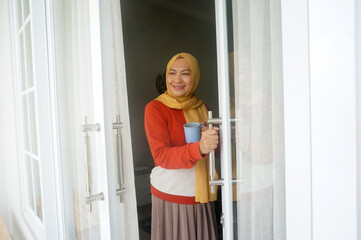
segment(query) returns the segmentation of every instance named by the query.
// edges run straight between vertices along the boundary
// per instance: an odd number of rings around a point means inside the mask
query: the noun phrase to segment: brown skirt
[[[151,239],[154,240],[217,240],[217,225],[215,215],[214,203],[212,202],[201,204],[190,205],[173,203],[162,200],[152,195],[152,210]]]

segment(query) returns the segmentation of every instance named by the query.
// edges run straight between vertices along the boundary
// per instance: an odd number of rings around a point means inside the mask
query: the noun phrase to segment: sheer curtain
[[[237,175],[241,182],[237,186],[237,212],[236,231],[239,239],[285,239],[285,191],[284,162],[284,134],[283,101],[282,56],[281,13],[281,5],[280,0],[233,0],[232,10],[233,20],[233,56],[234,76],[230,75],[234,80],[234,92],[230,94],[234,105],[234,117],[242,121],[236,121],[235,132],[237,150],[236,155]]]
[[[128,99],[124,53],[122,24],[121,11],[121,2],[118,0],[107,0],[108,6],[107,11],[109,47],[110,48],[109,55],[109,73],[113,90],[110,94],[112,99],[112,112],[115,120],[116,115],[120,115],[120,120],[124,126],[122,129],[122,145],[124,187],[126,190],[126,194],[124,194],[124,203],[118,205],[117,211],[119,235],[121,239],[139,239],[138,220],[134,177],[133,160],[131,138],[129,113],[128,106],[129,106]]]

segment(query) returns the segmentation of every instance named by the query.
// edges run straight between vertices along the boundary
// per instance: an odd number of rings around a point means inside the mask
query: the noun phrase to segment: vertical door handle
[[[124,182],[124,178],[123,159],[123,154],[122,139],[122,135],[121,131],[122,127],[122,123],[120,121],[120,115],[116,115],[116,121],[113,125],[113,129],[116,129],[116,139],[117,167],[118,184],[119,186],[117,190],[116,188],[116,194],[120,196],[120,203],[124,203],[124,198],[123,193],[125,193]]]
[[[216,171],[215,166],[215,153],[213,149],[209,154],[209,169],[210,179],[209,184],[211,187],[211,193],[215,193],[215,186],[218,185],[223,185],[223,181],[222,179],[218,180],[215,180],[215,175]],[[212,113],[212,111],[208,111],[208,123],[209,129],[211,129],[213,128],[213,124],[221,124],[222,122],[221,118],[213,118]]]
[[[92,203],[96,201],[103,200],[104,200],[104,195],[102,192],[94,195],[92,195],[92,168],[91,164],[92,160],[91,155],[91,148],[89,138],[90,138],[88,132],[95,131],[99,131],[100,129],[100,124],[88,124],[87,122],[87,118],[85,115],[84,124],[83,126],[82,124],[82,130],[85,134],[84,138],[84,142],[85,148],[84,147],[85,162],[84,166],[85,166],[86,189],[86,196],[85,200],[87,204],[89,213],[90,212],[92,212]]]

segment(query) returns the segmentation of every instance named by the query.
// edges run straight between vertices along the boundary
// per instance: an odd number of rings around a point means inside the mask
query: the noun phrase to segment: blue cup
[[[202,127],[204,126],[199,123],[195,122],[191,122],[183,125],[184,127],[185,136],[187,144],[188,143],[194,143],[199,141],[201,137],[200,130],[201,126]]]

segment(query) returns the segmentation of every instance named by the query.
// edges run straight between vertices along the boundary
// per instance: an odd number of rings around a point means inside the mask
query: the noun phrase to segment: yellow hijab
[[[184,96],[178,97],[173,95],[169,89],[168,82],[167,85],[167,91],[159,96],[159,97],[155,99],[159,101],[171,108],[178,109],[182,109],[186,120],[186,122],[199,122],[199,123],[208,121],[208,111],[203,101],[197,98],[194,92],[198,85],[200,77],[200,69],[197,61],[195,57],[190,54],[186,53],[179,53],[172,57],[172,59],[168,62],[166,70],[166,78],[168,78],[169,71],[174,62],[180,57],[183,57],[189,65],[191,70],[192,78],[192,86],[188,92]],[[204,159],[199,160],[196,164],[196,184],[195,201],[202,203],[205,203],[211,201],[215,201],[217,198],[217,191],[213,194],[211,193],[209,183],[210,176],[209,175],[209,161],[208,156]]]

